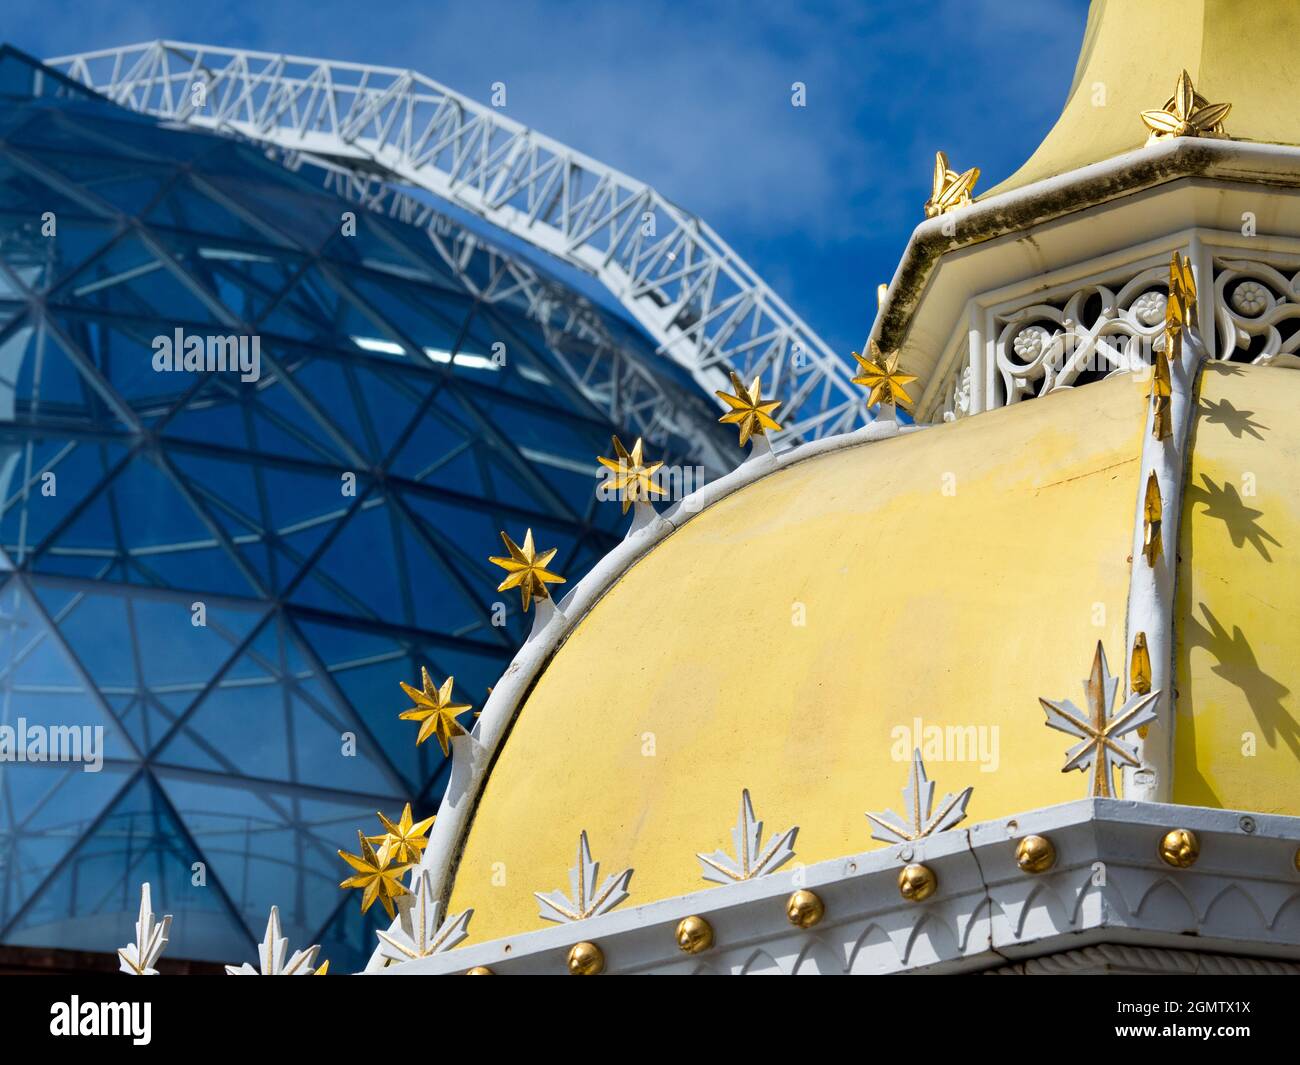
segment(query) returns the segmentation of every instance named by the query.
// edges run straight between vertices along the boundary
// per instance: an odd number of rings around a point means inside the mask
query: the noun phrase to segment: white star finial
[[[909,772],[908,781],[903,790],[905,818],[888,809],[881,814],[865,813],[873,825],[872,838],[888,843],[908,843],[953,827],[965,818],[965,809],[973,792],[973,787],[968,787],[956,795],[949,793],[945,795],[937,812],[932,813],[935,784],[928,779],[919,749],[915,749]]]
[[[762,846],[763,823],[756,818],[748,790],[743,788],[738,819],[732,831],[735,858],[721,850],[706,854],[696,854],[702,866],[703,879],[724,884],[751,879],[773,872],[794,857],[793,844],[799,830],[796,825],[772,840],[764,850]]]
[[[134,975],[158,975],[155,965],[167,944],[172,915],[165,915],[161,923],[155,920],[151,902],[151,885],[144,882],[141,887],[141,901],[138,919],[135,926],[136,941],[117,951],[121,963],[120,971]]]
[[[577,865],[570,870],[572,900],[558,890],[546,894],[535,892],[535,896],[543,906],[539,913],[543,919],[563,923],[578,921],[612,910],[628,897],[627,887],[633,874],[633,869],[626,869],[618,874],[607,877],[597,890],[599,863],[592,860],[586,832],[582,831],[579,840]]]
[[[295,951],[286,964],[285,959],[288,952],[288,940],[282,935],[278,907],[272,905],[264,939],[259,947],[259,969],[246,962],[239,966],[226,965],[227,975],[314,975],[318,972],[315,966],[315,960],[320,948],[316,944],[304,950]],[[325,969],[328,962],[320,968]]]

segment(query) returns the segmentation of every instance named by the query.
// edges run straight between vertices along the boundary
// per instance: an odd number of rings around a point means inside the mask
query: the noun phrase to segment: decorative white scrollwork
[[[1161,266],[1144,270],[1117,289],[1098,283],[1085,284],[1064,299],[1032,304],[995,317],[997,336],[994,345],[1003,394],[994,398],[993,406],[1008,404],[1118,372],[1137,369],[1150,363],[1152,345],[1162,331],[1166,304],[1167,267]]]
[[[1214,333],[1209,349],[1213,358],[1268,364],[1279,354],[1296,352],[1300,345],[1300,272],[1290,273],[1264,262],[1230,259],[1215,258]]]

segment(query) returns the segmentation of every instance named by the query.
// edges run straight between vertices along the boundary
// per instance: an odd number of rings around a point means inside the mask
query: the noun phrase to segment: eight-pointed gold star
[[[511,557],[490,556],[489,561],[507,571],[507,576],[498,587],[498,592],[517,588],[521,590],[523,608],[526,612],[533,597],[539,600],[551,598],[547,583],[566,583],[564,578],[546,569],[559,549],[553,548],[539,554],[535,549],[531,527],[526,532],[523,547],[518,546],[504,531],[500,533]]]
[[[865,358],[855,351],[852,355],[862,369],[862,373],[852,379],[854,383],[870,389],[867,406],[873,406],[881,402],[911,410],[912,400],[904,386],[917,380],[916,376],[903,373],[898,370],[899,352],[882,353],[875,340],[871,340],[869,348],[871,359]]]
[[[390,844],[385,843],[377,854],[362,832],[358,830],[361,855],[355,855],[339,850],[338,855],[358,873],[339,884],[341,889],[358,888],[363,890],[361,910],[364,914],[376,900],[380,902],[390,919],[396,916],[392,900],[408,893],[401,881],[401,876],[412,867],[410,862],[395,862]]]
[[[381,835],[366,837],[369,843],[381,846],[387,844],[397,862],[417,863],[428,841],[425,836],[436,819],[431,816],[419,822],[413,822],[411,804],[407,802],[400,818],[396,824],[388,819],[381,811],[376,813],[386,832]]]
[[[1174,95],[1161,109],[1140,112],[1141,119],[1150,131],[1150,140],[1188,136],[1222,136],[1224,132],[1222,123],[1232,107],[1230,103],[1209,104],[1205,98],[1196,93],[1188,72],[1183,69],[1177,82]]]
[[[452,697],[454,678],[449,676],[439,689],[435,687],[426,667],[421,668],[423,691],[400,681],[401,688],[415,702],[415,707],[399,714],[399,719],[419,721],[421,725],[416,741],[417,747],[431,735],[436,735],[444,756],[448,756],[450,739],[454,736],[465,734],[466,730],[457,720],[458,716],[471,708],[470,704],[453,704]]]
[[[598,456],[600,464],[612,472],[612,476],[603,483],[606,490],[618,493],[622,501],[622,512],[626,513],[633,503],[648,500],[652,494],[667,495],[666,490],[654,481],[654,475],[663,465],[662,460],[647,465],[644,461],[642,438],[638,437],[631,452],[627,451],[617,435],[612,440],[616,458],[612,459]]]
[[[730,374],[734,394],[728,394],[719,390],[714,393],[732,409],[718,419],[721,423],[739,424],[739,442],[742,447],[749,442],[751,436],[764,435],[768,429],[780,431],[781,426],[771,415],[782,401],[763,401],[761,393],[761,375],[756,376],[748,389],[734,371]]]

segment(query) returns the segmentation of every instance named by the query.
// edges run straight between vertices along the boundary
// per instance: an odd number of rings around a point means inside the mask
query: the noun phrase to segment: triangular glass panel
[[[108,763],[99,772],[87,772],[80,766],[64,764],[16,763],[0,763],[0,929],[7,925],[49,878],[58,876],[74,848],[78,848],[86,832],[130,779],[135,768],[121,763]],[[84,949],[79,943],[63,943],[37,940],[43,947],[64,945]],[[14,941],[6,933],[5,942]]]
[[[267,606],[220,599],[204,604],[203,625],[194,625],[193,595],[160,597],[155,593],[140,595],[127,588],[107,588],[101,591],[36,581],[35,592],[54,621],[62,637],[111,706],[141,752],[149,752],[168,731],[181,712],[201,694],[265,614]]]
[[[53,111],[53,120],[28,123],[9,141],[17,147],[40,150],[41,162],[103,203],[128,215],[136,215],[154,200],[175,171],[175,164],[154,162],[136,153],[112,153],[95,150],[100,146],[87,143],[86,135],[74,121],[67,121]]]
[[[176,729],[175,738],[186,737],[189,743],[165,742],[155,756],[159,764],[185,765],[259,779],[379,795],[395,795],[404,790],[396,775],[347,704],[340,699],[281,618],[268,623]]]
[[[296,603],[336,610],[343,603],[351,616],[418,626],[433,631],[453,633],[484,626],[490,607],[476,602],[458,579],[451,574],[430,541],[437,545],[444,539],[434,529],[413,530],[411,515],[395,511],[391,501],[378,495],[368,499],[329,546],[291,598]]]
[[[56,740],[65,754],[80,746],[84,763],[96,749],[103,758],[133,760],[139,755],[98,697],[96,690],[84,680],[81,670],[20,578],[13,578],[0,589],[0,723],[21,732],[21,728],[45,730],[47,736],[44,744],[47,754],[52,755]],[[79,735],[52,732],[61,728],[76,729]]]
[[[363,274],[347,278],[349,284],[365,302],[370,311],[418,347],[431,364],[438,366],[450,366],[450,352],[455,351],[473,303],[469,297],[420,286],[397,279],[373,280]]]
[[[488,687],[496,683],[509,661],[509,651],[464,642],[440,645],[415,638],[405,631],[387,631],[330,623],[304,617],[295,618],[295,625],[309,642],[352,707],[414,790],[420,790],[441,768],[444,758],[435,738],[416,746],[417,724],[399,719],[400,712],[412,705],[398,684],[402,681],[419,687],[420,667],[427,667],[439,685],[450,674],[454,674],[456,699],[480,710],[486,700]],[[468,712],[461,720],[465,728],[472,728],[474,719]]]
[[[170,267],[164,264],[138,234],[128,232],[104,252],[59,285],[51,294],[51,303],[76,306],[80,309],[148,318],[177,325],[185,325],[189,331],[214,331],[223,333],[232,331],[220,323],[210,309]]]
[[[271,454],[347,468],[351,467],[336,431],[324,416],[303,406],[277,376],[263,377],[257,384],[241,382],[235,374],[213,374],[187,397],[158,427],[164,436],[258,454]]]
[[[158,372],[153,369],[154,342],[158,339],[160,323],[149,321],[138,323],[122,320],[112,322],[76,313],[60,313],[51,315],[53,329],[45,346],[47,353],[60,353],[85,380],[79,389],[96,391],[96,398],[105,403],[114,398],[118,406],[131,409],[141,420],[148,421],[167,410],[194,386],[198,375],[186,372]],[[71,403],[76,394],[71,387],[62,385],[58,397],[61,402]],[[72,352],[65,357],[60,352],[66,343]],[[172,342],[175,332],[167,332],[165,337]],[[39,389],[43,392],[48,388],[42,379]],[[88,401],[82,402],[92,410],[98,409]]]
[[[260,940],[272,905],[279,907],[283,933],[296,950],[319,942],[321,929],[341,907],[359,904],[339,891],[339,882],[351,874],[336,854],[340,848],[357,853],[357,829],[383,831],[374,813],[381,808],[391,817],[401,813],[399,799],[315,792],[262,782],[179,773],[161,767],[158,780],[208,862],[209,875],[227,891],[244,924],[254,930],[254,940]],[[242,953],[228,941],[222,960],[231,963],[256,960],[252,944]],[[331,962],[331,971],[350,969],[324,954]]]
[[[4,933],[7,942],[112,953],[129,940],[140,907],[140,884],[150,882],[154,913],[173,915],[166,957],[224,960],[237,942],[252,942],[249,932],[232,913],[202,851],[196,847],[153,780],[143,773],[118,799],[62,865],[42,892]],[[202,863],[204,884],[195,885],[195,863]]]
[[[418,411],[419,394],[409,388],[400,390],[389,383],[386,376],[400,374],[400,369],[384,366],[372,366],[354,359],[347,361],[316,357],[302,361],[292,376],[294,383],[312,395],[328,412],[332,422],[357,450],[376,463],[383,459]],[[406,375],[417,379],[427,388],[429,382],[420,375]]]
[[[0,539],[16,564],[26,564],[38,545],[44,541],[51,531],[91,494],[128,454],[127,443],[33,436],[30,430],[0,430]],[[95,573],[97,560],[84,559],[90,566],[78,572]]]
[[[47,429],[61,425],[69,425],[82,429],[89,427],[112,432],[129,432],[131,427],[121,419],[111,402],[115,395],[107,382],[92,369],[84,370],[62,344],[58,332],[44,328],[37,319],[28,316],[0,334],[0,420],[5,422],[36,423]]]
[[[273,228],[253,225],[248,220],[211,196],[188,175],[181,174],[165,191],[144,217],[146,221],[182,232],[204,234],[204,247],[212,243],[225,243],[230,251],[236,243],[272,245],[269,249],[277,258],[268,261],[292,261],[292,256],[279,259],[294,246],[282,239]]]
[[[279,237],[305,249],[315,249],[323,245],[330,235],[341,232],[343,210],[363,211],[354,205],[342,203],[338,197],[324,193],[316,183],[264,158],[260,153],[243,145],[229,144],[210,154],[204,161],[203,174],[204,180],[276,232]]]
[[[99,567],[93,571],[121,582],[229,594],[258,594],[255,574],[246,571],[184,494],[177,480],[163,469],[151,454],[141,453],[132,458],[122,471],[88,501],[68,526],[56,533],[52,542],[42,546],[37,565],[42,572],[86,575],[89,564]]]
[[[336,523],[344,519],[355,498],[345,495],[340,475],[257,464],[241,460],[208,458],[197,452],[172,450],[171,462],[268,589],[283,591],[298,575]],[[364,491],[365,483],[360,482],[357,493]]]

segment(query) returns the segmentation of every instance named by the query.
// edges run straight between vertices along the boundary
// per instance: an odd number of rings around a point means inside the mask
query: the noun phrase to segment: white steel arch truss
[[[687,368],[706,392],[726,385],[728,371],[764,376],[764,392],[782,400],[783,435],[796,442],[841,433],[869,418],[848,367],[703,220],[668,201],[654,189],[413,71],[169,41],[153,42],[53,58],[49,64],[133,111],[245,136],[276,147],[345,165],[364,182],[406,183],[440,196],[598,278],[657,343],[660,352]]]

